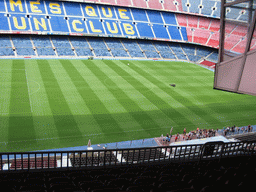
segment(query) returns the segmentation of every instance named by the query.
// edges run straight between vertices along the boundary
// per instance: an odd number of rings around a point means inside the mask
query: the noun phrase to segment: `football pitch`
[[[188,130],[194,130],[198,127],[220,129],[227,126],[245,126],[249,124],[256,125],[256,97],[252,96],[225,92],[213,89],[213,82],[214,72],[194,64],[183,62],[157,61],[116,60],[38,60],[34,59],[24,60],[6,60],[2,59],[0,65],[0,152],[28,151],[87,145],[89,138],[93,144],[157,137],[170,132],[171,127],[173,127],[173,133],[182,132],[185,126]],[[173,83],[176,87],[169,86]]]

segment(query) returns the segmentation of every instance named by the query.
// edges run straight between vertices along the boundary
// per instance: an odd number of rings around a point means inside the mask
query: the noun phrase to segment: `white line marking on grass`
[[[37,81],[31,80],[29,80],[34,82],[38,85],[38,89],[30,94],[31,95],[39,91],[41,87],[39,83]]]
[[[30,105],[31,111],[33,113],[32,105],[30,97],[31,97],[30,90],[27,77],[27,72],[25,68],[25,74],[28,88],[28,93]]]

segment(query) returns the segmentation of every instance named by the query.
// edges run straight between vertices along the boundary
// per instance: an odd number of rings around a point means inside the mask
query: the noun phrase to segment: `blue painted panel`
[[[121,26],[123,31],[124,36],[138,36],[136,29],[136,27],[133,23],[132,25],[132,22],[121,22]]]
[[[137,23],[137,28],[139,32],[141,38],[142,37],[147,37],[154,38],[154,36],[152,32],[151,26],[149,26],[149,23]]]
[[[67,22],[64,17],[65,16],[51,16],[50,21],[52,27],[52,31],[54,31],[59,32],[57,31],[65,32],[69,32]]]
[[[164,25],[153,24],[153,28],[156,38],[161,38],[170,39],[170,38],[167,32],[166,27],[164,27]]]
[[[172,39],[177,40],[182,40],[181,36],[180,35],[179,28],[178,30],[177,26],[168,26],[168,28],[169,34],[170,34]]]
[[[5,12],[6,11],[5,8],[4,1],[2,1],[4,0],[0,1],[0,12]]]
[[[98,6],[100,11],[101,17],[101,18],[112,19],[117,19],[116,15],[115,14],[114,8],[109,6]]]
[[[46,14],[45,6],[44,5],[44,1],[38,1],[40,2],[34,1],[26,1],[27,3],[28,11],[29,13],[40,14]]]
[[[88,4],[81,4],[82,6],[83,11],[84,15],[84,16],[88,18],[88,17],[93,18],[100,18],[100,13],[99,15],[98,9],[96,5]]]
[[[118,19],[123,20],[132,20],[132,18],[131,14],[130,9],[123,7],[115,7],[115,8],[117,15]]]
[[[47,8],[49,16],[50,15],[65,15],[62,4],[62,2],[50,1],[45,1]]]
[[[183,38],[184,41],[188,41],[187,34],[186,27],[181,27],[181,31]]]
[[[120,27],[118,23],[116,23],[116,20],[105,20],[103,24],[106,30],[106,33],[110,35],[120,35],[120,36],[122,35]]]
[[[0,13],[0,22],[1,20],[0,25],[0,30],[10,30],[9,27],[8,21],[6,16],[4,16],[5,14],[4,13]]]
[[[22,3],[18,4],[10,4],[10,1],[8,0],[6,0],[8,12],[24,13],[26,13],[25,4],[24,0],[19,1]]]
[[[99,19],[88,19],[88,21],[86,21],[89,31],[89,33],[94,34],[105,34],[102,23]]]
[[[175,19],[175,14],[174,13],[166,12],[161,12],[165,22],[165,24],[177,25],[176,18]]]
[[[64,2],[65,10],[66,10],[66,14],[72,16],[82,16],[81,8],[79,3]]]
[[[69,18],[68,22],[70,27],[71,32],[78,33],[88,33],[84,20],[81,18],[77,18],[71,17],[73,18]]]
[[[163,23],[163,21],[159,11],[155,11],[147,10],[147,12],[149,19],[151,23],[161,23],[159,24]]]
[[[145,10],[135,9],[131,9],[132,11],[133,16],[135,21],[143,21],[148,22],[148,21]]]
[[[27,15],[21,14],[11,14],[10,21],[12,30],[19,31],[25,31],[30,30],[29,22],[27,17],[25,16]]]
[[[31,23],[33,31],[50,31],[49,22],[48,24],[48,19],[44,18],[46,17],[42,15],[32,15],[30,21],[31,19]]]

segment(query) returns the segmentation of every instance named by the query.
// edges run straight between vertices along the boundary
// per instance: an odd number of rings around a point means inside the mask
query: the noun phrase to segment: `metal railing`
[[[0,153],[1,172],[8,171],[15,171],[26,170],[26,171],[51,169],[70,169],[100,167],[116,166],[138,164],[151,164],[171,162],[199,161],[209,159],[215,159],[228,157],[256,155],[255,150],[256,146],[256,142],[233,142],[229,143],[217,142],[210,142],[205,144],[189,145],[162,146],[160,147],[136,148],[118,149],[93,150],[73,151],[66,151],[62,152],[58,151],[50,152],[32,152],[10,153]]]

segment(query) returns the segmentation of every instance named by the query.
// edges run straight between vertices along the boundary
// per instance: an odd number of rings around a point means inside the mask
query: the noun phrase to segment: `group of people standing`
[[[234,125],[235,126],[224,128],[223,133],[224,136],[231,135],[236,133],[236,134],[248,132],[252,132],[253,131],[253,127],[250,125],[241,128],[241,129],[238,127]]]

